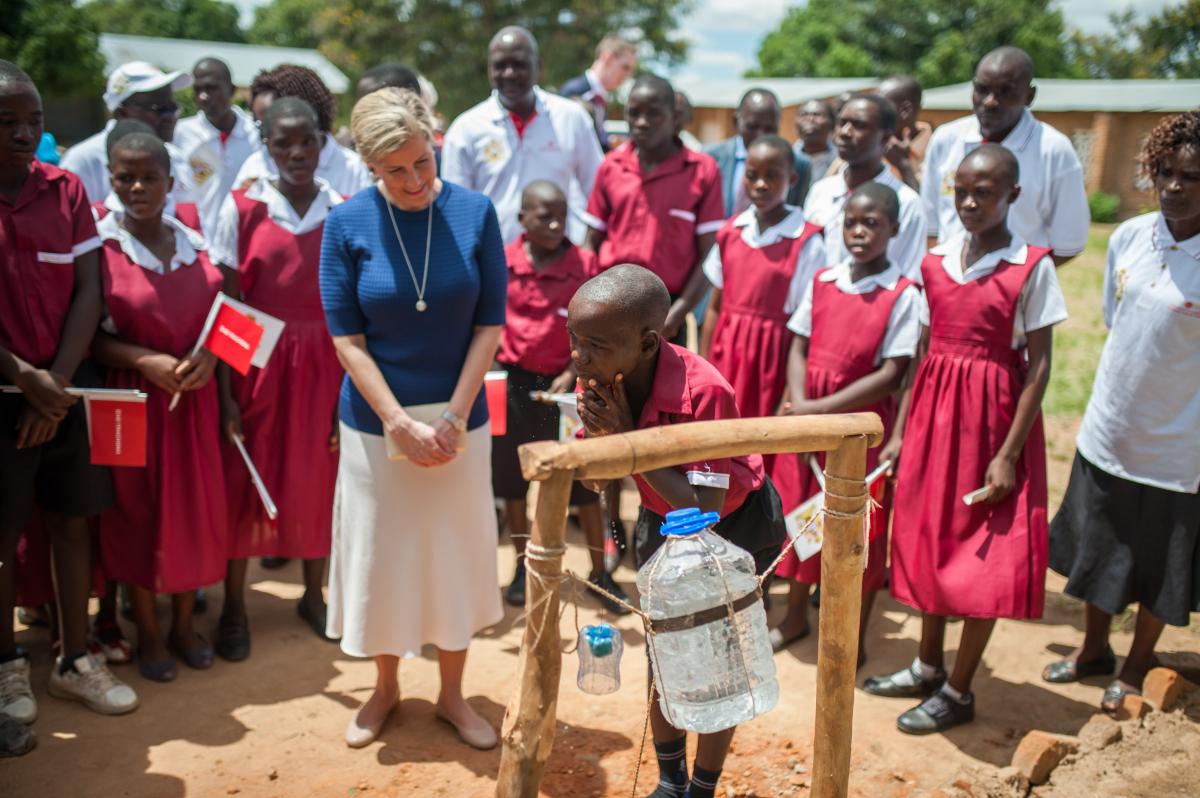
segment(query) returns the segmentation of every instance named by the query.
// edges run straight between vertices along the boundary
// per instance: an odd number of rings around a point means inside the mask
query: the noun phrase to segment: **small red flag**
[[[144,401],[132,401],[120,399],[105,399],[86,397],[90,419],[90,440],[91,462],[96,465],[144,467],[146,463],[147,407]]]
[[[222,302],[216,312],[208,333],[203,342],[203,346],[208,349],[216,356],[243,375],[248,373],[253,358],[265,330],[253,318],[227,303]]]

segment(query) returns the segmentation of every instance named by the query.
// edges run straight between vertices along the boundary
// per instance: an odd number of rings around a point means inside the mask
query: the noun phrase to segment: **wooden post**
[[[812,798],[847,798],[848,788],[861,600],[861,588],[864,559],[863,518],[825,516],[821,576],[821,597],[815,711]],[[826,507],[838,513],[853,515],[864,510],[866,489],[864,481],[867,440],[865,436],[849,437],[826,457]]]
[[[559,578],[562,573],[562,558],[560,554],[545,560],[527,558],[526,622],[518,665],[520,681],[507,706],[502,729],[502,754],[496,793],[499,798],[536,798],[546,763],[553,746],[556,720],[556,706],[561,670],[561,654],[558,618],[559,606]],[[540,485],[530,545],[561,551],[565,541],[566,514],[574,473],[564,470],[555,472]]]

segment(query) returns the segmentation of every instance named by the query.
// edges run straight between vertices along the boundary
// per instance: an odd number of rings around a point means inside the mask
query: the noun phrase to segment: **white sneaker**
[[[62,657],[57,658],[52,671],[48,687],[49,694],[58,698],[80,701],[97,713],[111,715],[125,714],[137,708],[139,699],[133,689],[113,676],[105,664],[97,658],[85,654],[75,660],[73,668],[61,673]]]
[[[38,712],[37,703],[32,691],[30,680],[30,665],[27,657],[19,657],[13,660],[0,664],[0,713],[26,724],[31,724],[36,720]]]

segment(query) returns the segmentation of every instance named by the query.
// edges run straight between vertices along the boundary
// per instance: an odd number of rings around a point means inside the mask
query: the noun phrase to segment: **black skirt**
[[[1200,609],[1200,494],[1178,492],[1136,483],[1113,475],[1089,462],[1076,452],[1066,495],[1050,527],[1049,567],[1069,579],[1064,592],[1089,603],[1110,614],[1117,614],[1135,602],[1169,625],[1188,626],[1190,610]]]

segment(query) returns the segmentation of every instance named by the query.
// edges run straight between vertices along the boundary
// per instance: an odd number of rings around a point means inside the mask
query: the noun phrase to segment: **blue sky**
[[[789,7],[803,4],[800,0],[698,0],[695,10],[684,19],[678,34],[692,42],[689,61],[678,71],[713,79],[727,78],[741,73],[756,63],[756,53],[762,37],[777,26]],[[1059,0],[1068,24],[1088,32],[1107,31],[1109,13],[1132,7],[1140,14],[1156,13],[1169,4],[1177,4],[1183,0]],[[233,0],[243,10],[243,20],[248,23],[254,7],[266,0]]]

